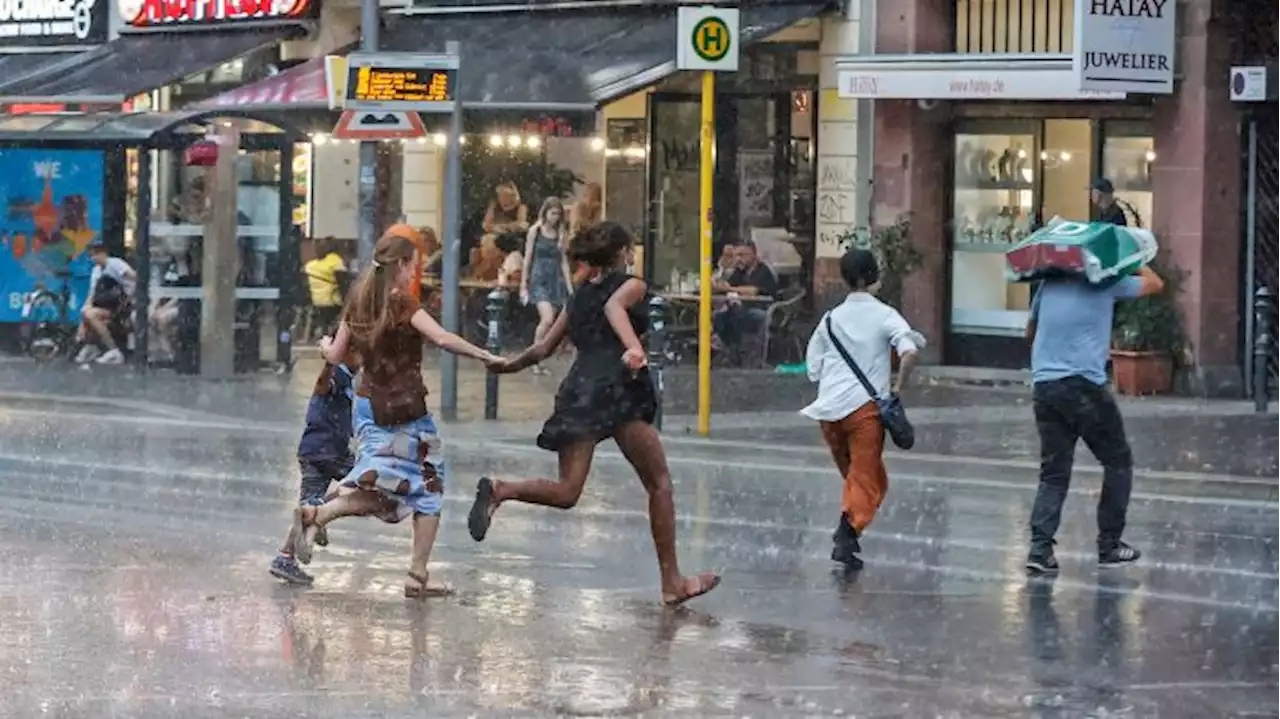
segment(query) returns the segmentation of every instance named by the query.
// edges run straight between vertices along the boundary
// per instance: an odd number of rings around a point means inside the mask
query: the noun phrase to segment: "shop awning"
[[[1081,90],[1069,55],[1031,54],[963,54],[924,53],[908,55],[869,55],[837,59],[839,96],[843,98],[949,100],[1116,100],[1125,98],[1124,92],[1105,92]]]
[[[4,94],[5,90],[18,84],[29,77],[40,74],[60,66],[65,66],[82,52],[46,52],[44,53],[8,53],[0,54],[0,94]]]
[[[288,126],[274,124],[274,118],[244,110],[204,110],[189,109],[172,112],[96,112],[0,116],[0,144],[47,144],[104,145],[115,144],[135,146],[160,143],[178,136],[203,137],[210,123],[219,119],[235,119],[252,120],[274,126],[281,132],[297,137],[302,136]]]
[[[384,34],[379,47],[388,51],[417,52],[442,50],[449,40],[461,42],[461,65],[457,88],[464,104],[473,108],[592,111],[603,103],[646,87],[675,72],[677,7],[636,5],[604,8],[538,9],[510,11],[481,10],[413,13],[396,19]],[[763,39],[803,19],[816,16],[830,5],[824,1],[742,7],[740,29],[744,45]]]
[[[196,104],[195,107],[206,109],[233,108],[270,110],[328,109],[328,104],[324,57],[318,57],[304,62],[275,75],[220,94]]]
[[[175,82],[188,75],[203,71],[262,47],[275,44],[305,31],[295,26],[198,33],[156,33],[124,35],[105,45],[76,55],[65,62],[28,75],[20,81],[0,83],[0,102],[120,103],[131,97]]]

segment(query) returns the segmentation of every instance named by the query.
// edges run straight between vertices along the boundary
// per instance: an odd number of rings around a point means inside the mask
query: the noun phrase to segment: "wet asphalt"
[[[94,400],[63,391],[82,379],[38,386],[6,384],[0,376],[0,622],[8,640],[0,645],[0,717],[806,716],[929,717],[1277,717],[1277,512],[1274,477],[1151,466],[1138,474],[1126,537],[1147,553],[1139,566],[1100,570],[1091,552],[1098,473],[1081,467],[1058,540],[1063,572],[1056,580],[1028,580],[1023,571],[1026,516],[1034,490],[1034,455],[1011,451],[999,457],[947,447],[890,459],[890,498],[864,541],[866,568],[858,575],[839,571],[828,559],[840,485],[818,445],[756,434],[714,440],[669,436],[683,569],[722,571],[724,585],[680,612],[660,608],[643,492],[615,450],[603,444],[584,498],[573,511],[504,506],[483,545],[468,538],[463,521],[477,475],[552,474],[555,457],[532,448],[529,425],[452,425],[444,431],[450,461],[443,528],[432,562],[433,577],[456,587],[455,597],[414,603],[401,598],[409,529],[364,519],[339,521],[312,566],[314,588],[285,587],[266,574],[297,492],[295,406],[244,383],[220,399],[171,401],[121,381],[114,396]]]

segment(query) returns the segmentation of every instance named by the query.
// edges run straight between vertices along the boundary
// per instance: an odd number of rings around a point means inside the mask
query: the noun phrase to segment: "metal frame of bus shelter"
[[[136,254],[140,258],[135,295],[135,361],[141,370],[147,369],[151,268],[151,176],[153,171],[150,150],[181,151],[206,138],[206,132],[217,120],[250,120],[274,128],[274,132],[241,133],[239,150],[280,152],[279,195],[279,226],[277,324],[283,330],[290,328],[299,290],[293,269],[300,263],[300,247],[292,236],[293,145],[307,140],[306,135],[282,122],[279,114],[218,109],[168,112],[45,114],[14,115],[0,118],[0,148],[83,149],[117,150],[138,149],[138,171]],[[277,332],[277,356],[285,367],[291,367],[292,338],[290,331]]]

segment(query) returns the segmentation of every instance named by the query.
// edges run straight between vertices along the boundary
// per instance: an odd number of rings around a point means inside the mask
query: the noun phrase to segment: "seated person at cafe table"
[[[737,244],[734,253],[736,261],[734,268],[726,278],[714,284],[713,289],[720,293],[727,293],[728,301],[714,314],[713,323],[716,337],[723,346],[733,349],[739,348],[744,334],[761,330],[768,313],[764,306],[744,306],[739,297],[775,296],[779,288],[779,281],[775,272],[766,264],[760,261],[755,244],[748,240]]]

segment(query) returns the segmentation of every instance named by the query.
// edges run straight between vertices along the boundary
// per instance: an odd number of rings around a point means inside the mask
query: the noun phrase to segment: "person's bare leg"
[[[439,515],[414,514],[412,520],[412,553],[408,575],[411,580],[405,584],[405,596],[412,598],[452,594],[452,589],[445,585],[433,585],[428,583],[429,574],[428,565],[430,554],[437,536],[439,525]]]
[[[595,442],[588,440],[562,448],[559,452],[559,480],[534,478],[518,481],[501,481],[482,477],[477,486],[476,498],[468,518],[468,525],[472,538],[481,542],[487,533],[493,514],[501,503],[514,500],[537,505],[566,509],[575,506],[583,490],[590,468],[594,452]]]
[[[309,564],[316,534],[320,528],[337,519],[348,516],[367,516],[385,510],[390,502],[375,491],[361,490],[353,490],[341,494],[318,507],[302,506],[295,509],[295,518],[291,534],[294,538],[293,549],[296,558],[304,564]]]
[[[664,450],[656,430],[646,422],[637,420],[628,423],[615,432],[615,441],[626,458],[636,471],[649,496],[649,511],[652,535],[659,563],[663,602],[669,604],[677,604],[712,590],[719,582],[719,576],[705,572],[693,577],[683,577],[680,572],[675,542],[675,516],[670,476]]]
[[[535,343],[542,338],[554,323],[556,315],[554,306],[548,302],[538,302],[535,306],[539,319],[539,321],[535,329],[534,337]],[[538,372],[543,372],[544,368],[539,363],[534,369]]]
[[[109,311],[96,307],[91,307],[83,313],[84,320],[92,331],[101,341],[108,351],[118,349],[107,327],[106,321],[109,316]]]

